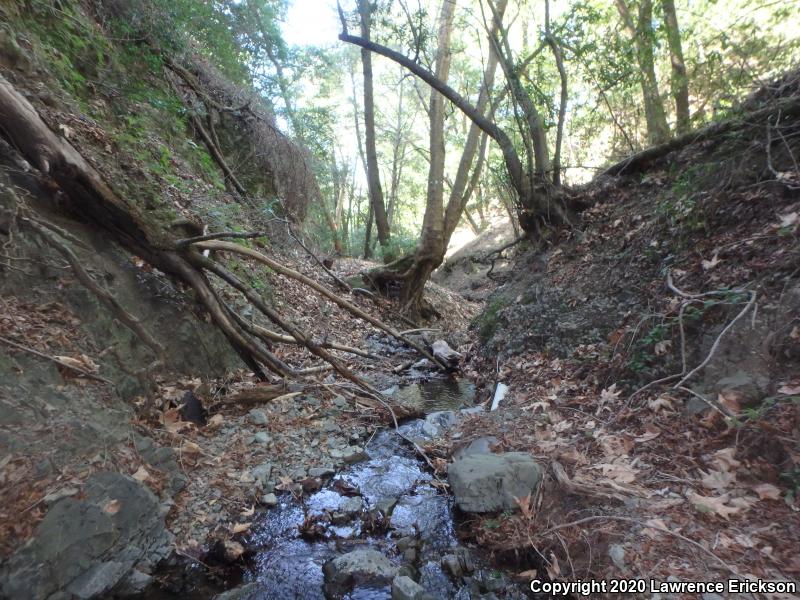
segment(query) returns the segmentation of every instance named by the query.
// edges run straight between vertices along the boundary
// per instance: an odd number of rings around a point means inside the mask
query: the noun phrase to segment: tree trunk
[[[475,123],[471,122],[462,154],[451,190],[445,213],[444,240],[444,246],[447,246],[474,189],[469,180],[470,172],[477,150],[481,149],[475,169],[479,174],[482,164],[482,156],[485,149],[485,135]],[[483,81],[475,108],[480,114],[484,115],[488,106],[498,63],[498,54],[490,49],[488,60],[483,77]],[[498,15],[502,17],[508,0],[499,0],[497,8]],[[496,34],[496,25],[491,34]]]
[[[675,102],[676,118],[676,127],[678,136],[688,132],[690,127],[690,116],[687,72],[683,55],[681,35],[678,23],[674,0],[661,0],[664,13],[664,20],[670,53],[672,71],[671,76],[671,91]]]
[[[404,286],[401,296],[406,310],[412,314],[420,314],[422,310],[422,298],[425,284],[433,271],[443,261],[446,248],[445,243],[445,223],[443,205],[445,156],[444,125],[444,97],[435,90],[431,90],[429,107],[430,141],[429,151],[430,161],[427,187],[426,204],[420,240],[413,264],[404,277]],[[447,83],[451,60],[450,41],[455,11],[455,0],[443,0],[440,11],[434,74],[437,80]]]
[[[545,0],[545,7],[546,14],[545,23],[545,33],[546,41],[550,47],[554,57],[559,74],[560,84],[560,97],[556,139],[552,165],[552,180],[554,185],[561,186],[561,154],[563,139],[563,134],[568,96],[568,86],[566,70],[560,45],[558,41],[552,34],[550,28],[549,5],[549,0]]]
[[[652,27],[652,0],[640,0],[638,20],[636,25],[625,0],[615,0],[615,4],[620,15],[624,27],[635,46],[647,126],[648,142],[652,145],[661,144],[669,138],[669,130],[666,115],[659,91],[654,64],[654,33]]]
[[[380,174],[376,151],[373,85],[371,54],[367,49],[362,49],[361,53],[364,83],[364,109],[367,176],[372,213],[377,230],[378,240],[385,252],[389,242],[390,232],[380,179]],[[370,39],[371,12],[369,0],[359,0],[358,6],[360,17],[361,35],[366,41]],[[388,260],[392,257],[383,256]]]

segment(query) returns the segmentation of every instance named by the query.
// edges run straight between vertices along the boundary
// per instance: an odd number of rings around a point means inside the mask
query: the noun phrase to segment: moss
[[[509,305],[509,301],[503,297],[497,297],[489,302],[482,314],[478,316],[473,323],[478,326],[478,334],[481,341],[485,343],[495,334],[500,324],[503,309]]]

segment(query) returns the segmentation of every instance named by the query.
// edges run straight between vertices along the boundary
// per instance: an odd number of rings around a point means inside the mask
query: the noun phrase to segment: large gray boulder
[[[326,563],[323,568],[326,584],[326,594],[331,597],[338,597],[356,585],[388,585],[398,572],[398,568],[390,562],[388,558],[376,550],[368,549],[358,549],[338,557]]]
[[[136,590],[143,576],[171,551],[172,537],[165,528],[159,502],[152,492],[130,477],[114,472],[101,472],[90,477],[83,489],[83,499],[65,497],[54,503],[39,526],[34,537],[14,554],[0,569],[0,597],[12,600],[42,600],[53,597],[84,600],[110,597],[112,590]]]
[[[472,454],[460,457],[448,467],[448,480],[455,497],[456,504],[463,511],[473,513],[493,512],[518,508],[514,498],[521,498],[534,493],[542,480],[542,468],[532,457],[524,453],[513,452],[501,454]]]

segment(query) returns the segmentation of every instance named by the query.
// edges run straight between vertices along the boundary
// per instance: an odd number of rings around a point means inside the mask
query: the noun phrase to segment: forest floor
[[[729,578],[797,582],[800,576],[797,542],[800,537],[800,369],[800,284],[797,267],[800,256],[800,173],[797,169],[799,122],[788,118],[783,123],[744,129],[689,145],[662,158],[645,171],[595,180],[581,191],[596,201],[583,216],[580,231],[571,232],[542,252],[522,247],[472,329],[477,337],[463,372],[479,384],[479,397],[488,402],[499,382],[510,388],[497,411],[472,415],[452,432],[451,447],[456,449],[477,440],[489,441],[494,451],[528,451],[549,468],[546,486],[538,496],[521,499],[518,513],[471,518],[462,524],[464,533],[505,561],[516,561],[523,576],[544,575],[561,580],[625,578],[692,581],[723,581]],[[798,74],[787,85],[761,91],[760,96],[797,94]],[[770,142],[770,128],[786,138],[780,145]],[[755,594],[759,597],[788,598],[794,594]]]

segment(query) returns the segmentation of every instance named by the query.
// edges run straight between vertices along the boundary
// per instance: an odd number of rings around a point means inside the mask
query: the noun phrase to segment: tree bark
[[[446,248],[474,189],[469,180],[470,173],[476,153],[481,149],[475,169],[479,174],[482,164],[482,158],[485,147],[485,135],[475,123],[471,122],[462,154],[451,190],[445,213],[444,240],[444,247]],[[490,49],[487,64],[483,75],[483,79],[476,105],[476,109],[480,114],[485,115],[493,86],[498,62],[498,57],[496,52]],[[499,0],[497,8],[498,14],[502,17],[508,0]],[[497,32],[493,31],[490,35]]]
[[[661,144],[669,138],[669,129],[662,100],[659,92],[654,63],[654,33],[652,29],[652,0],[640,0],[637,24],[635,24],[626,0],[614,0],[616,6],[621,18],[623,26],[635,46],[647,126],[648,142],[652,145]]]
[[[674,0],[661,0],[664,13],[664,20],[671,60],[671,91],[675,102],[676,118],[676,129],[679,136],[689,131],[690,125],[690,113],[687,71],[683,55],[681,35],[678,23]]]
[[[550,28],[549,5],[549,0],[545,0],[545,7],[546,14],[545,23],[545,38],[553,54],[559,74],[560,84],[560,93],[559,110],[555,146],[552,164],[552,180],[554,185],[559,186],[561,183],[561,155],[563,139],[563,134],[568,96],[568,84],[566,70],[560,45],[558,41],[552,34]]]
[[[364,111],[367,178],[373,218],[377,229],[378,240],[385,252],[389,242],[390,233],[380,176],[376,147],[372,65],[371,60],[371,52],[363,47],[361,53],[364,83]],[[360,21],[361,37],[370,41],[371,15],[370,0],[358,0],[358,6]]]
[[[444,139],[444,97],[435,90],[431,90],[429,106],[430,139],[429,152],[430,159],[425,210],[420,240],[411,268],[406,272],[401,297],[405,310],[412,314],[421,314],[424,286],[434,269],[441,264],[445,253],[445,223],[443,205],[445,159],[446,155]],[[443,0],[440,11],[434,74],[437,81],[446,82],[448,78],[451,60],[450,42],[455,12],[455,0]]]

